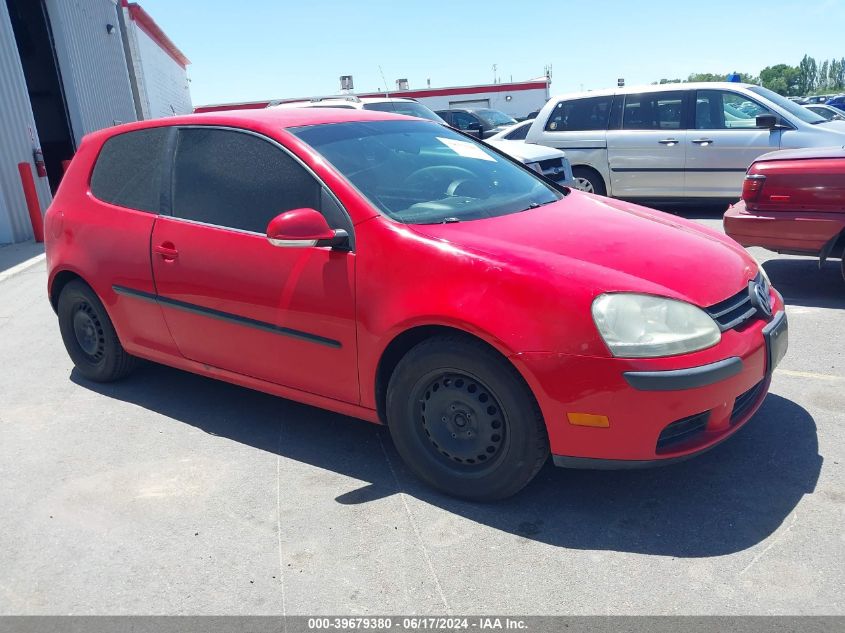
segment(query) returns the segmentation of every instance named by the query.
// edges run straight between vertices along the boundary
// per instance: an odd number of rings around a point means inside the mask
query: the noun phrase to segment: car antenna
[[[380,64],[378,67],[385,87],[385,98],[389,98],[389,94],[388,85],[382,68]]]

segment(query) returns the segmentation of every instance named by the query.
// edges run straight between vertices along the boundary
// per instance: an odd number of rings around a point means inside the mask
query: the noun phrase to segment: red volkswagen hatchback
[[[139,357],[389,426],[398,452],[422,479],[450,494],[477,500],[510,496],[527,484],[552,452],[558,466],[634,467],[688,457],[725,439],[746,422],[764,399],[773,369],[786,350],[787,325],[782,302],[752,258],[731,239],[690,222],[619,201],[562,189],[485,145],[435,123],[376,112],[335,109],[272,110],[195,115],[119,126],[85,138],[46,217],[49,293],[68,352],[81,375],[100,382],[122,378]]]

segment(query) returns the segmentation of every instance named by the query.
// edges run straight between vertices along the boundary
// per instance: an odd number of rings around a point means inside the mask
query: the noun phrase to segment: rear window
[[[92,174],[90,188],[95,197],[105,202],[126,208],[159,214],[162,164],[167,137],[172,128],[166,127],[159,127],[124,133],[113,137],[106,141],[98,157]]]
[[[557,104],[550,115],[545,127],[546,131],[590,131],[607,129],[612,96],[605,96],[562,101]]]

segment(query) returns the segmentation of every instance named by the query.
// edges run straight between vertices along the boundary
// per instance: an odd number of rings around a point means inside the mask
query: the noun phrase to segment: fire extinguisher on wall
[[[39,148],[35,148],[33,151],[33,159],[35,164],[37,175],[40,177],[46,177],[47,173],[42,150]]]

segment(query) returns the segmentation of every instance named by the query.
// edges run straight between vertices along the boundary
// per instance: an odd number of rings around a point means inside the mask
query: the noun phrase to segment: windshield
[[[559,200],[564,195],[531,173],[483,145],[448,128],[427,121],[392,121],[354,122],[315,125],[288,129],[323,156],[373,204],[392,219],[409,224],[424,224],[467,221],[515,213]]]
[[[483,120],[489,125],[493,127],[497,127],[516,124],[517,121],[508,115],[498,110],[486,109],[475,110],[475,114]]]
[[[445,121],[434,112],[425,106],[417,102],[409,101],[387,101],[385,102],[367,103],[363,105],[363,109],[387,112],[427,119],[445,125]]]
[[[807,123],[814,124],[824,122],[824,118],[804,107],[768,89],[758,86],[750,86],[749,90],[767,99],[771,102],[793,115],[797,118]]]

